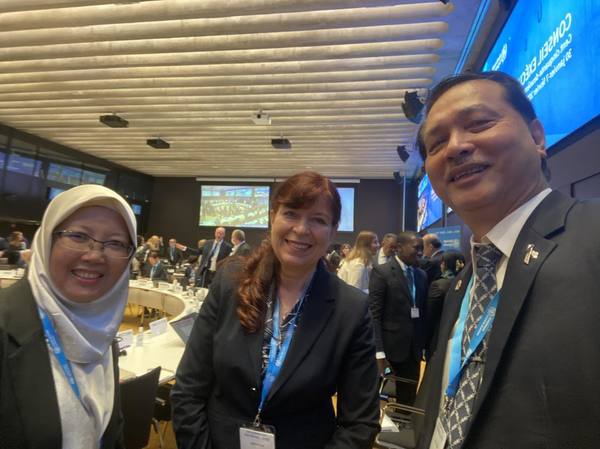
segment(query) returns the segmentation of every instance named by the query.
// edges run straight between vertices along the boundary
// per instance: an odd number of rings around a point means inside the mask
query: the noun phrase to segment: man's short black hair
[[[468,72],[452,75],[443,79],[431,90],[425,106],[427,114],[433,106],[442,95],[454,86],[467,82],[477,80],[488,80],[496,83],[503,87],[505,99],[521,116],[527,125],[537,118],[534,107],[525,92],[519,81],[513,77],[505,73],[498,71],[488,71],[486,72]],[[426,119],[421,125],[417,135],[417,147],[424,162],[427,156],[422,134]],[[546,158],[542,157],[541,168],[547,180],[550,180],[550,172],[547,166]]]
[[[398,234],[398,246],[402,246],[411,243],[414,237],[415,238],[416,237],[416,233],[412,231],[403,231]]]

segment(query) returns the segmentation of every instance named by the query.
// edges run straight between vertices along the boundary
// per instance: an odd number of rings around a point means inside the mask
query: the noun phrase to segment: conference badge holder
[[[418,307],[411,307],[411,317],[412,319],[416,319],[420,318],[420,312]]]
[[[240,449],[275,449],[275,428],[272,426],[256,423],[243,424],[239,429],[240,439]]]

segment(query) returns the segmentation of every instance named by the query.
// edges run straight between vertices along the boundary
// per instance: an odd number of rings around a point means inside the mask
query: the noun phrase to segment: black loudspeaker
[[[397,151],[399,158],[403,161],[401,162],[406,162],[410,156],[410,153],[407,151],[406,146],[402,145],[397,147]]]
[[[421,122],[424,108],[424,104],[420,100],[416,91],[409,92],[407,91],[404,97],[404,102],[402,106],[403,111],[407,119],[414,123],[418,124]]]
[[[403,183],[403,176],[399,173],[401,172],[395,171],[397,172],[393,172],[393,176],[396,183],[400,185],[404,184]]]

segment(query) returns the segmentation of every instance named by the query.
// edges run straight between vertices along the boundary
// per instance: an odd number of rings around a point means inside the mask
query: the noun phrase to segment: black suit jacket
[[[209,257],[213,247],[215,240],[211,239],[206,242],[203,248],[202,253],[200,264],[201,269],[207,268],[208,270],[210,263]],[[221,243],[217,257],[217,264],[231,253],[232,247],[229,243],[223,240]]]
[[[416,304],[420,311],[420,315],[418,319],[411,318],[411,312],[412,302],[408,284],[401,266],[395,258],[391,258],[390,262],[374,267],[370,275],[369,288],[369,298],[370,308],[373,318],[377,351],[385,351],[387,359],[393,362],[402,362],[412,355],[419,361],[425,346],[426,334],[425,328],[427,288],[426,274],[420,269],[413,266],[415,282]]]
[[[183,262],[184,256],[183,257],[183,252],[177,248],[172,248],[168,246],[167,246],[165,250],[166,256],[169,262],[169,264],[173,266]]]
[[[473,417],[463,448],[468,449],[563,449],[567,448],[582,449],[600,447],[600,324],[600,203],[578,202],[558,192],[552,192],[532,213],[518,237],[510,257],[489,342],[482,383],[474,404]],[[440,405],[442,373],[447,344],[472,272],[470,265],[464,269],[449,290],[442,315],[438,348],[427,371],[425,383],[432,392],[427,408],[424,430],[419,447],[428,449]],[[529,245],[534,245],[535,255],[525,261]]]
[[[344,283],[321,266],[307,298],[284,364],[272,388],[263,411],[263,422],[276,427],[276,449],[370,449],[378,427],[379,407],[377,370],[371,320],[364,294]],[[194,326],[176,375],[176,383],[172,391],[173,421],[179,449],[239,449],[239,426],[253,421],[260,402],[263,329],[249,335],[241,326],[236,311],[238,302],[234,263],[217,273]],[[331,397],[337,391],[337,419],[334,414]]]
[[[164,264],[163,263],[159,263],[151,280],[164,281],[168,281],[168,273]],[[149,278],[151,277],[152,271],[153,266],[148,263],[145,263],[143,269],[143,275]]]
[[[34,299],[28,282],[24,279],[10,287],[0,291],[0,447],[14,449],[62,449],[61,425],[58,405],[48,349]],[[118,346],[113,344],[113,351],[115,386],[113,412],[108,426],[103,436],[103,449],[122,448],[122,421],[119,392],[118,357]]]
[[[250,255],[251,251],[252,251],[251,247],[247,242],[243,242],[236,250],[235,254],[230,254],[232,255],[245,257],[249,255]]]

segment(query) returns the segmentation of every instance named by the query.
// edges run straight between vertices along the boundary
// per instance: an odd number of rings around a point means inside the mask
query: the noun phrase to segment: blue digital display
[[[354,188],[344,187],[338,187],[337,189],[340,196],[342,208],[340,222],[338,226],[338,231],[354,231]]]
[[[521,82],[536,111],[546,131],[547,147],[551,146],[600,114],[600,90],[597,85],[600,78],[600,2],[596,0],[519,0],[483,65],[482,70],[497,70],[510,74]]]
[[[142,213],[142,206],[139,204],[130,204],[132,210],[134,214],[140,216]]]
[[[418,206],[417,217],[417,232],[429,226],[442,218],[442,202],[433,189],[427,175],[425,175],[419,183],[417,201]]]
[[[52,200],[59,194],[65,191],[65,189],[58,188],[56,187],[49,187],[48,189],[47,196],[48,200]]]

